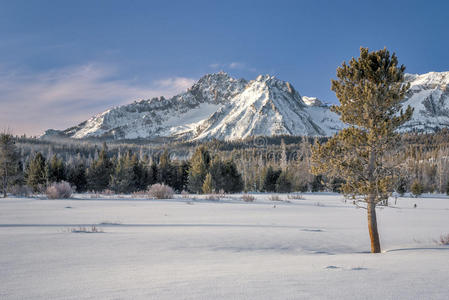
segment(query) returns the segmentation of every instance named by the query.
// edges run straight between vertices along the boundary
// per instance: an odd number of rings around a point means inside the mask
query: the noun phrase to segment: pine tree
[[[8,185],[12,183],[20,172],[19,166],[19,158],[20,156],[13,137],[11,134],[5,133],[0,133],[0,175],[1,183],[3,191],[3,196],[6,197],[7,195]]]
[[[109,185],[110,177],[113,171],[113,165],[109,158],[107,154],[107,146],[105,142],[102,149],[98,155],[98,159],[93,162],[88,171],[88,183],[89,189],[96,191],[102,191],[106,189]]]
[[[164,150],[164,151],[160,157],[159,162],[157,176],[157,182],[159,183],[163,183],[169,186],[173,187],[174,183],[174,169],[172,164],[170,158],[168,150]]]
[[[292,184],[289,178],[287,171],[282,171],[276,181],[276,192],[281,193],[287,193],[291,192],[292,188]]]
[[[59,182],[65,180],[66,180],[65,167],[63,160],[59,158],[56,154],[54,154],[48,163],[47,170],[48,175],[47,173],[48,181],[51,182]]]
[[[219,191],[222,190],[227,193],[237,193],[242,191],[244,187],[244,185],[241,174],[239,173],[235,164],[233,160],[226,160],[223,165],[224,169],[222,173],[223,178],[222,183],[223,181],[223,187],[219,187],[215,188]]]
[[[205,178],[208,172],[211,160],[209,152],[206,147],[203,145],[196,149],[194,154],[191,159],[190,164],[189,174],[188,181],[188,188],[191,192],[196,193],[202,193],[202,186]]]
[[[128,151],[125,155],[123,155],[118,159],[113,171],[109,185],[111,189],[118,193],[130,193],[136,191],[138,184],[138,180],[136,172],[138,164],[137,156],[133,155]]]
[[[157,183],[158,177],[158,168],[156,164],[156,163],[153,162],[150,166],[148,170],[148,182],[147,186],[150,186],[156,183]]]
[[[449,195],[449,182],[447,182],[446,187],[446,194]]]
[[[81,163],[68,169],[68,172],[67,179],[70,184],[75,186],[77,192],[85,192],[87,189],[87,183],[86,168],[84,164]]]
[[[37,152],[34,156],[30,161],[26,171],[26,181],[29,186],[32,187],[35,192],[39,191],[40,186],[44,185],[47,183],[46,160],[40,152]]]
[[[211,194],[213,191],[212,177],[210,173],[207,173],[206,177],[205,178],[204,182],[202,186],[202,192],[205,194]]]
[[[407,179],[402,176],[400,176],[397,180],[396,192],[400,194],[399,195],[403,196],[407,190]]]
[[[276,183],[281,173],[281,170],[274,170],[270,165],[266,170],[264,174],[263,185],[263,191],[268,192],[275,192],[276,190]]]
[[[342,190],[345,195],[365,202],[367,206],[368,227],[371,241],[371,252],[376,253],[381,252],[376,215],[376,205],[389,197],[394,188],[394,174],[395,166],[386,164],[386,153],[393,148],[394,142],[399,139],[395,129],[410,119],[413,111],[409,106],[404,113],[401,108],[401,102],[410,86],[404,83],[405,66],[398,66],[398,61],[395,54],[391,55],[387,49],[371,52],[366,48],[360,48],[360,58],[352,58],[349,64],[344,63],[337,70],[338,79],[332,81],[332,88],[340,102],[340,106],[334,106],[333,110],[339,114],[342,121],[350,126],[338,133],[323,145],[314,146],[312,160],[314,164],[312,171],[316,174],[329,174],[343,178],[346,182],[342,184]],[[395,161],[390,156],[388,161]]]
[[[423,192],[423,185],[417,180],[415,180],[411,185],[410,189],[412,194],[416,197],[420,196]]]
[[[182,192],[182,191],[187,189],[189,170],[190,167],[188,163],[189,162],[183,161],[174,166],[174,170],[173,189],[177,191],[178,192]]]

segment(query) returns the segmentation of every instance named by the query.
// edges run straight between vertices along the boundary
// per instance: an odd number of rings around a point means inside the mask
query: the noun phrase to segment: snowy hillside
[[[91,118],[75,127],[67,129],[63,133],[74,138],[97,137],[108,137],[116,139],[127,139],[181,135],[195,129],[197,123],[205,119],[214,112],[231,97],[242,91],[247,82],[242,79],[238,80],[230,77],[223,72],[204,76],[186,92],[168,99],[163,97],[140,101],[110,109]]]
[[[403,104],[404,108],[409,105],[414,108],[414,113],[411,120],[402,126],[401,131],[413,131],[434,132],[442,128],[449,128],[449,72],[431,72],[420,75],[407,74],[406,79],[410,84],[410,90],[407,96],[407,100]]]
[[[62,131],[48,130],[44,136],[52,136],[60,134],[73,138],[102,137],[117,139],[168,137],[195,140],[216,138],[226,140],[240,139],[250,136],[265,135],[269,136],[282,134],[293,135],[325,136],[330,135],[343,128],[337,115],[315,98],[304,97],[306,103],[291,84],[268,75],[262,76],[248,83],[245,79],[235,79],[223,72],[204,76],[186,92],[168,99],[163,97],[140,101],[110,109],[93,117],[77,126]]]
[[[345,127],[338,116],[317,98],[303,96],[289,83],[268,75],[261,75],[249,82],[243,79],[236,79],[223,72],[205,75],[186,92],[167,99],[163,97],[140,101],[107,110],[76,126],[63,131],[48,130],[43,137],[60,135],[76,138],[99,137],[117,139],[151,138],[164,137],[188,140],[202,140],[209,139],[234,140],[254,136],[293,135],[320,136],[330,136]],[[436,73],[433,72],[421,75],[406,74],[406,80],[412,85],[403,106],[411,105],[415,109],[412,119],[402,127],[400,131],[418,131],[433,132],[445,127],[449,129],[449,72]]]
[[[256,80],[251,81],[243,91],[231,99],[228,104],[222,107],[207,120],[202,123],[195,139],[205,139],[216,138],[224,140],[231,140],[253,136],[293,135],[324,136],[332,135],[343,127],[336,114],[329,111],[328,107],[311,105],[306,105],[297,91],[288,83],[268,75],[259,75]]]

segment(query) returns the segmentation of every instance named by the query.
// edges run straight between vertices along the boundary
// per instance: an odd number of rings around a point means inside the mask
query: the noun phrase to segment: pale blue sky
[[[449,24],[449,5],[447,1],[208,1],[25,1],[0,1],[0,127],[9,127],[16,133],[38,134],[47,128],[65,129],[111,106],[128,103],[136,99],[175,94],[185,89],[204,74],[221,70],[229,72],[232,76],[253,79],[259,74],[272,74],[292,83],[302,95],[318,97],[327,102],[336,103],[336,97],[330,89],[330,80],[335,77],[335,70],[344,61],[358,55],[360,45],[377,50],[385,46],[397,55],[410,73],[420,73],[449,70],[448,40]]]

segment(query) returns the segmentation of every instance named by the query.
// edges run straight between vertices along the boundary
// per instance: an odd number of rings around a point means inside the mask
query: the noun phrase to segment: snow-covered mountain
[[[410,89],[406,99],[403,104],[403,108],[409,105],[414,108],[412,119],[401,127],[400,131],[434,132],[444,128],[449,128],[449,72],[431,72],[422,75],[412,74],[406,74],[406,81],[410,82]]]
[[[62,135],[75,138],[100,137],[104,138],[123,139],[166,137],[189,140],[201,140],[215,138],[225,140],[233,140],[252,136],[295,135],[324,136],[331,135],[343,127],[337,115],[329,110],[328,106],[324,105],[316,98],[301,97],[291,84],[268,75],[260,76],[249,82],[243,79],[235,79],[223,72],[203,76],[200,80],[184,93],[167,99],[163,97],[144,100],[113,108],[94,116],[88,120],[76,126],[63,131],[48,130],[44,136]]]
[[[209,139],[234,140],[254,136],[293,135],[320,136],[329,136],[345,127],[338,117],[330,108],[317,98],[301,96],[290,83],[280,80],[273,76],[261,75],[249,82],[243,79],[236,79],[223,72],[206,75],[185,92],[167,99],[163,97],[137,101],[130,104],[112,108],[89,119],[76,126],[62,131],[48,130],[43,137],[59,135],[74,138],[83,138],[96,137],[116,139],[155,138],[162,137],[187,140],[205,140]],[[401,127],[399,131],[418,131],[433,132],[445,127],[449,129],[449,72],[433,72],[421,75],[406,74],[406,81],[410,82],[411,88],[402,106],[410,105],[415,108],[412,119]]]

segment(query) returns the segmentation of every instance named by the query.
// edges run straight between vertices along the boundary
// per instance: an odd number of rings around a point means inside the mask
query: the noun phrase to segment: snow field
[[[69,200],[52,200],[9,198],[0,200],[0,299],[376,299],[447,299],[449,294],[449,247],[436,244],[440,235],[449,233],[449,198],[432,196],[416,199],[399,197],[397,206],[377,209],[383,254],[370,254],[365,211],[343,201],[342,196],[331,194],[304,194],[304,200],[287,199],[286,194],[279,197],[285,201],[270,201],[268,195],[260,194],[253,203],[242,202],[237,195],[217,201],[178,198],[169,200],[153,200],[114,196],[96,199],[80,194]],[[71,229],[93,225],[101,229],[103,233],[72,233]]]

